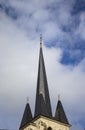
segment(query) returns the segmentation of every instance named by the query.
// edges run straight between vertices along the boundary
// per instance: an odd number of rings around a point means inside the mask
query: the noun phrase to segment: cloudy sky
[[[85,0],[41,0],[0,0],[0,129],[18,130],[22,117],[26,103],[26,97],[29,97],[30,104],[31,106],[32,112],[34,115],[35,98],[37,78],[38,69],[39,47],[39,42],[40,32],[43,36],[43,51],[45,62],[47,76],[49,88],[52,107],[53,114],[55,114],[56,104],[57,106],[58,94],[62,95],[61,96],[61,100],[69,121],[72,126],[70,130],[83,130],[85,127]]]

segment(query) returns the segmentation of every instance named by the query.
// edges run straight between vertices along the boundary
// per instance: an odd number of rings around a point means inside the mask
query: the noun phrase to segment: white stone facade
[[[59,122],[55,120],[53,120],[49,118],[42,116],[38,116],[40,117],[35,118],[32,122],[28,124],[23,128],[21,129],[24,130],[69,130],[70,129],[70,125],[69,125]]]

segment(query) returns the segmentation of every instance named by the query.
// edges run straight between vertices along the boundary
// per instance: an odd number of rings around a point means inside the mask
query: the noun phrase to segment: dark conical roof
[[[58,100],[57,106],[56,110],[55,117],[56,120],[69,125],[69,123],[63,108],[62,104],[60,100]]]
[[[32,119],[32,115],[29,103],[27,103],[25,109],[22,119],[20,126],[20,129],[25,125],[31,121]]]
[[[45,68],[43,55],[42,46],[42,41],[40,36],[40,47],[39,62],[38,74],[37,83],[36,97],[35,108],[35,116],[42,115],[49,117],[52,117],[51,105],[50,100],[48,86],[46,74]]]

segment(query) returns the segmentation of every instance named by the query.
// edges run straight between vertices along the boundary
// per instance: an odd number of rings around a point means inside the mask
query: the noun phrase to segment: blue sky
[[[84,103],[85,95],[85,0],[49,0],[45,1],[35,0],[0,0],[0,60],[0,85],[1,89],[0,94],[0,127],[14,130],[19,128],[19,126],[23,113],[26,102],[26,97],[29,96],[30,100],[30,104],[33,112],[34,110],[35,96],[37,76],[38,65],[39,47],[39,37],[41,32],[43,36],[43,45],[44,57],[46,66],[46,70],[48,79],[49,88],[52,105],[53,113],[55,113],[55,109],[57,102],[57,95],[60,94],[62,101],[64,107],[69,121],[72,125],[72,130],[81,130],[85,128],[85,101]]]

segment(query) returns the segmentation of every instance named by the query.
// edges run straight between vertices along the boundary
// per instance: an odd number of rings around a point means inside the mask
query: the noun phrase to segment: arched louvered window
[[[52,128],[50,127],[48,127],[47,130],[52,130]]]

